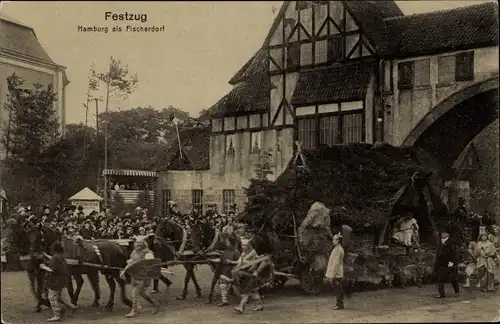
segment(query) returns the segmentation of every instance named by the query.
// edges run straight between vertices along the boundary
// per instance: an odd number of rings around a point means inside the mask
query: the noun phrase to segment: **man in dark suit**
[[[445,298],[445,283],[451,283],[454,290],[455,296],[459,296],[458,271],[458,256],[456,248],[450,240],[450,226],[441,230],[441,239],[439,243],[436,255],[436,261],[434,270],[437,277],[438,287],[438,294],[435,298]]]

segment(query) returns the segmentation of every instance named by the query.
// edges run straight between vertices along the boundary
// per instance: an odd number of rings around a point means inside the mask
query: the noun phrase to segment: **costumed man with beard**
[[[438,287],[438,294],[435,298],[445,298],[445,283],[451,283],[454,290],[455,296],[459,296],[458,271],[458,257],[456,248],[450,240],[451,230],[449,225],[441,230],[441,239],[438,246],[434,271],[437,277]]]
[[[221,303],[218,304],[217,307],[223,307],[229,305],[228,300],[228,294],[231,289],[232,275],[232,271],[240,256],[240,253],[237,248],[237,239],[234,235],[230,234],[221,234],[221,238],[225,244],[225,248],[221,256],[221,266],[219,282],[219,287],[221,295]]]
[[[151,283],[151,279],[146,279],[140,278],[136,276],[132,276],[132,283],[133,288],[132,297],[132,309],[128,314],[124,315],[128,318],[137,316],[138,302],[139,296],[143,298],[153,306],[152,314],[156,314],[159,310],[159,303],[153,299],[147,291]],[[125,279],[125,274],[128,269],[133,265],[138,262],[144,260],[154,259],[154,254],[148,247],[144,237],[137,237],[134,245],[134,249],[131,254],[130,259],[127,261],[128,265],[122,271],[120,275],[121,279]]]

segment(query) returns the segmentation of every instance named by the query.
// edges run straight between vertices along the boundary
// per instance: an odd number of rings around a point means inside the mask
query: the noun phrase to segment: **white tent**
[[[78,207],[81,206],[83,207],[83,211],[86,215],[93,211],[99,211],[100,207],[100,203],[104,199],[96,193],[91,190],[87,187],[86,187],[68,199],[71,203],[73,205]]]

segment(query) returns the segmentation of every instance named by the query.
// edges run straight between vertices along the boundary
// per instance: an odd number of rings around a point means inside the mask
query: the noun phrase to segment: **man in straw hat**
[[[331,253],[325,275],[327,279],[333,286],[336,293],[336,310],[344,309],[344,292],[343,281],[344,273],[343,264],[344,254],[344,250],[342,246],[342,241],[343,237],[341,233],[337,233],[339,234],[334,235],[332,242],[334,247]]]
[[[435,298],[445,298],[445,283],[450,282],[454,290],[455,296],[459,296],[458,271],[458,257],[456,248],[450,240],[451,229],[449,225],[441,229],[441,239],[438,245],[434,270],[437,278],[438,294]]]
[[[124,315],[129,318],[137,316],[138,302],[139,295],[143,298],[153,306],[153,310],[152,313],[155,314],[159,311],[159,303],[152,298],[147,290],[151,284],[151,279],[136,278],[133,275],[131,283],[133,287],[132,296],[132,309],[128,314]],[[147,247],[146,237],[136,236],[135,239],[134,249],[131,254],[130,259],[127,261],[128,265],[122,271],[120,276],[124,280],[126,271],[133,265],[138,262],[144,260],[154,259],[154,255],[152,251]]]

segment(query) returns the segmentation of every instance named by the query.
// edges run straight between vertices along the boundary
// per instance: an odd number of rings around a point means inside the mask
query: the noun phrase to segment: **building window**
[[[315,64],[321,64],[327,62],[327,40],[323,40],[321,41],[317,41],[315,44]]]
[[[328,116],[320,117],[320,144],[331,146],[338,143],[338,115]]]
[[[258,131],[260,132],[251,132],[250,135],[250,149],[251,153],[259,153],[262,147],[262,132]]]
[[[398,89],[408,89],[413,87],[414,71],[414,64],[413,60],[408,62],[403,62],[398,64]]]
[[[328,15],[328,9],[327,5],[319,5],[314,8],[315,12],[315,33],[318,34],[325,21],[325,20]],[[325,25],[324,31],[326,31],[326,27]]]
[[[308,66],[313,64],[312,59],[313,43],[305,43],[300,45],[300,65],[303,66]]]
[[[170,212],[169,208],[168,207],[168,203],[171,199],[171,191],[167,189],[168,190],[162,190],[162,214],[165,216],[169,216]]]
[[[425,86],[430,84],[430,59],[423,59],[419,60],[414,61],[414,85],[417,86]]]
[[[230,155],[234,155],[235,153],[235,134],[227,134],[225,137],[226,154]]]
[[[192,190],[192,205],[193,209],[197,209],[198,213],[200,213],[200,216],[203,212],[203,190]]]
[[[298,43],[291,43],[287,48],[287,68],[295,68],[299,67],[300,63],[300,44]]]
[[[302,25],[303,25],[307,32],[311,33],[312,29],[312,7],[307,7],[309,8],[304,8],[300,10],[300,21]]]
[[[232,207],[231,207],[235,202],[235,191],[233,190],[223,190],[223,212],[226,216],[228,214]]]
[[[455,81],[468,81],[474,79],[474,51],[468,52],[460,53],[456,55],[456,62]]]
[[[360,142],[362,141],[362,137],[363,125],[362,121],[363,115],[362,113],[358,113],[354,114],[348,114],[342,116],[342,140],[344,144]]]
[[[305,149],[316,148],[316,118],[302,118],[298,120],[298,141],[302,143],[302,147]]]
[[[438,83],[441,84],[445,84],[450,83],[455,81],[455,56],[451,55],[448,56],[438,57]]]
[[[344,46],[344,42],[342,36],[335,36],[328,39],[327,51],[328,61],[339,61],[343,59]]]

